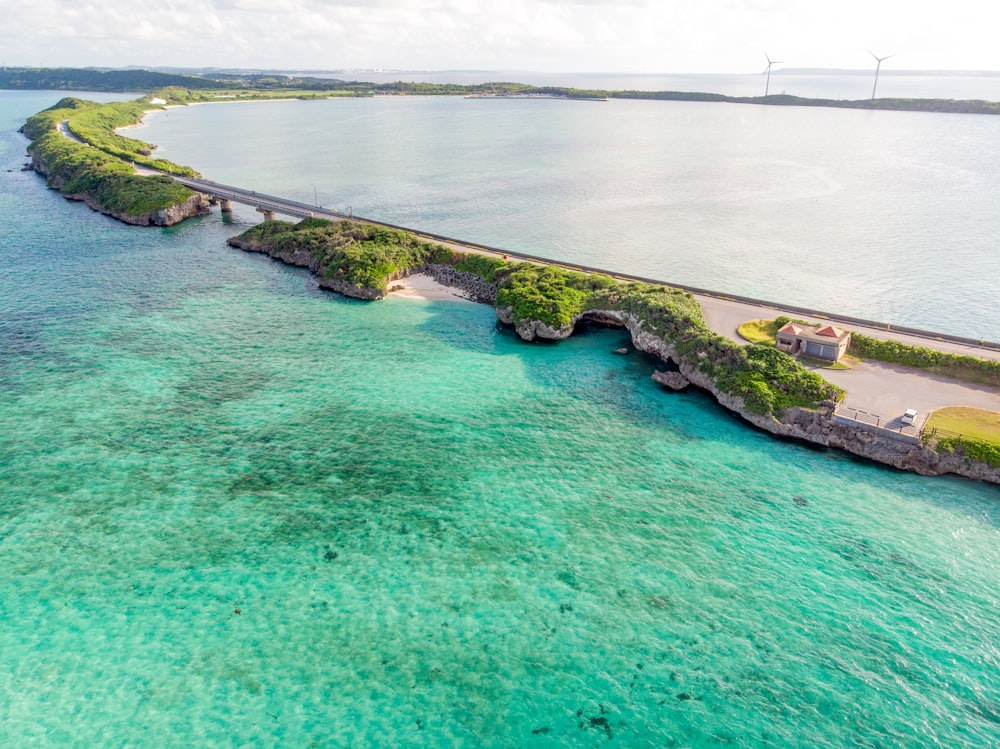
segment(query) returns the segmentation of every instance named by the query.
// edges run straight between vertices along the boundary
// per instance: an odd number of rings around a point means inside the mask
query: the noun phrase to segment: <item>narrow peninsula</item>
[[[93,209],[133,225],[171,226],[193,216],[207,214],[208,205],[200,194],[179,184],[166,174],[139,175],[136,171],[136,164],[165,172],[193,175],[195,171],[150,156],[154,147],[146,143],[118,135],[115,129],[139,122],[144,112],[160,107],[148,97],[137,101],[102,104],[69,97],[30,118],[20,130],[32,141],[28,148],[29,168],[45,176],[48,184],[69,199],[82,200]]]

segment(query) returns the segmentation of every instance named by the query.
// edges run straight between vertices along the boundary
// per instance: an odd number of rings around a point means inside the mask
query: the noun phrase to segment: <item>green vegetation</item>
[[[794,322],[809,325],[814,324],[798,319],[793,319],[787,316],[781,316],[772,320],[761,319],[749,321],[740,326],[737,331],[740,336],[753,344],[776,346],[776,332],[790,322]],[[809,367],[841,370],[850,369],[853,361],[846,356],[837,362],[805,356],[800,353],[796,359]]]
[[[568,327],[576,316],[590,310],[626,311],[641,322],[642,329],[672,345],[681,361],[709,376],[723,392],[739,396],[753,413],[779,416],[789,407],[817,408],[824,401],[841,399],[842,391],[803,367],[793,358],[768,346],[741,346],[710,331],[704,321],[700,306],[691,294],[671,287],[638,283],[622,283],[604,275],[573,272],[553,266],[508,262],[492,256],[456,252],[444,246],[426,242],[409,233],[368,224],[307,219],[297,224],[276,221],[261,223],[229,241],[233,245],[287,259],[307,253],[313,269],[336,287],[355,287],[362,296],[378,297],[385,294],[390,280],[408,274],[427,262],[448,264],[497,284],[497,308],[512,308],[515,321],[536,320],[558,329]]]
[[[193,169],[175,164],[167,160],[152,158],[153,145],[117,134],[116,129],[139,124],[145,111],[163,108],[152,104],[148,97],[130,102],[118,102],[81,108],[75,111],[68,119],[67,126],[71,133],[88,144],[120,159],[162,171],[189,176],[198,176]]]
[[[972,439],[949,436],[939,439],[935,447],[938,452],[947,453],[953,453],[957,451],[971,461],[983,463],[993,467],[1000,468],[1000,445],[995,443]]]
[[[587,90],[555,86],[533,86],[511,82],[490,82],[474,85],[404,82],[381,83],[271,74],[223,74],[181,75],[140,70],[124,70],[7,68],[0,72],[0,89],[79,90],[156,92],[170,103],[205,101],[289,98],[326,98],[332,96],[408,95],[532,94],[562,96],[568,98],[610,98],[679,101],[716,102],[778,106],[811,106],[843,108],[956,113],[1000,114],[1000,102],[973,100],[888,98],[853,100],[814,99],[781,94],[762,97],[736,97],[704,92],[613,90]]]
[[[970,460],[1000,468],[1000,413],[967,407],[950,407],[933,411],[925,427],[925,439],[929,439],[939,453],[959,453]]]
[[[498,258],[491,256],[472,253],[453,253],[453,259],[446,264],[453,264],[457,270],[481,277],[488,283],[494,283],[499,271],[512,265]]]
[[[71,128],[79,121],[79,130],[112,145],[116,144],[115,138],[136,145],[128,148],[150,147],[140,142],[114,135],[113,131],[129,112],[141,112],[141,108],[119,110],[116,105],[102,105],[73,98],[64,98],[53,107],[31,117],[21,129],[33,142],[29,149],[35,159],[43,164],[50,184],[56,187],[65,195],[88,195],[96,205],[110,213],[137,218],[184,202],[194,193],[165,176],[144,177],[136,175],[133,167],[122,159],[122,155],[105,150],[72,140],[58,131],[60,122],[68,121]],[[144,158],[145,163],[170,163]]]
[[[267,89],[250,89],[244,88],[222,89],[192,89],[180,87],[170,87],[163,89],[159,89],[149,97],[163,99],[169,105],[183,105],[199,103],[220,103],[242,101],[292,100],[312,100],[345,97],[366,96],[371,95],[351,90],[335,90],[321,91],[306,89],[289,89],[285,88]]]
[[[205,77],[161,73],[143,70],[107,70],[63,68],[26,68],[6,67],[0,73],[0,89],[38,90],[62,90],[120,92],[146,92],[170,86],[181,86],[189,88],[223,88],[225,83]]]
[[[509,262],[490,256],[461,253],[424,241],[407,232],[366,224],[308,219],[296,224],[266,221],[229,241],[236,246],[287,258],[307,252],[315,272],[336,284],[360,289],[363,296],[382,296],[393,278],[403,276],[425,263],[444,263],[498,284],[496,307],[512,309],[515,322],[536,320],[556,329],[571,325],[575,317],[589,310],[627,312],[641,322],[642,329],[672,345],[681,361],[711,377],[722,391],[739,396],[753,413],[780,416],[786,408],[796,406],[815,408],[823,402],[842,398],[842,391],[801,366],[795,359],[769,346],[740,346],[708,330],[700,306],[691,294],[666,286],[619,282],[607,276],[575,272],[553,266]]]
[[[799,353],[797,357],[799,361],[808,366],[814,368],[820,368],[832,370],[849,370],[857,361],[845,355],[841,359],[836,362],[824,359],[815,358]]]
[[[434,247],[405,232],[372,225],[343,222],[339,224],[330,223],[327,227],[315,227],[278,237],[277,247],[280,252],[291,243],[305,247],[319,261],[323,277],[361,288],[377,288],[384,293],[390,277],[406,273],[428,261],[435,252]]]
[[[38,140],[47,133],[56,131],[60,123],[66,121],[68,130],[76,137],[114,157],[160,170],[188,176],[198,176],[194,169],[151,157],[154,146],[145,142],[118,135],[116,129],[139,123],[145,111],[162,108],[150,103],[149,97],[128,102],[117,102],[102,104],[71,97],[66,97],[50,108],[32,116],[20,130],[32,140]]]
[[[672,345],[682,363],[699,370],[712,379],[721,391],[741,398],[752,413],[779,416],[789,407],[818,408],[823,402],[842,398],[844,392],[803,367],[793,358],[769,346],[741,346],[711,331],[704,322],[700,306],[691,294],[670,287],[636,283],[621,283],[605,276],[577,273],[550,266],[520,265],[501,282],[497,297],[497,308],[512,307],[516,322],[524,319],[538,320],[556,328],[569,325],[574,316],[588,310],[609,310],[629,312],[642,323],[642,327]]]
[[[675,347],[684,362],[694,366],[715,380],[717,387],[723,392],[740,397],[751,412],[762,415],[770,414],[780,418],[785,409],[792,407],[817,408],[825,401],[839,401],[843,396],[843,391],[804,367],[794,358],[768,345],[742,346],[703,327],[675,342]]]
[[[537,320],[557,329],[570,324],[574,316],[593,308],[590,304],[593,292],[602,286],[616,283],[609,277],[562,270],[553,266],[524,264],[507,275],[498,289],[496,304],[498,308],[512,307],[515,320]]]
[[[304,252],[312,259],[312,266],[318,275],[336,284],[363,290],[372,296],[383,296],[391,279],[406,275],[426,263],[449,264],[490,281],[504,265],[503,261],[453,251],[443,246],[421,240],[413,234],[376,225],[343,221],[336,222],[313,218],[296,223],[272,221],[256,225],[229,241],[236,246],[284,257]]]
[[[927,348],[874,338],[853,332],[848,353],[859,358],[869,359],[919,368],[935,374],[974,383],[1000,387],[1000,361],[980,359],[972,356],[946,353]]]

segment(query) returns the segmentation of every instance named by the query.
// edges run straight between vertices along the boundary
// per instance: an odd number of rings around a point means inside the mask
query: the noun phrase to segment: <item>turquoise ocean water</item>
[[[526,345],[496,325],[491,309],[471,304],[392,299],[367,305],[319,291],[306,273],[230,249],[223,240],[240,230],[215,215],[168,230],[128,228],[48,191],[36,175],[19,171],[25,141],[13,132],[26,116],[57,100],[58,94],[0,92],[0,613],[0,729],[5,747],[274,746],[984,747],[1000,743],[1000,491],[956,478],[926,479],[771,438],[748,428],[699,393],[669,394],[651,384],[652,361],[610,353],[627,339],[618,331],[594,330],[556,345]]]

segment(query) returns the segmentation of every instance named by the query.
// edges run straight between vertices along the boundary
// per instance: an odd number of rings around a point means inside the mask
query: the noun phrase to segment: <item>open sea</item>
[[[596,328],[558,344],[523,344],[482,305],[398,299],[366,304],[319,291],[308,273],[226,247],[225,240],[257,217],[242,211],[228,224],[217,214],[167,230],[131,228],[65,200],[21,167],[26,141],[14,130],[61,94],[0,91],[0,732],[4,747],[984,747],[1000,745],[1000,488],[964,480],[915,476],[757,433],[698,392],[667,393],[650,382],[653,360],[612,354],[628,336]],[[156,115],[140,134],[211,178],[283,193],[352,200],[356,211],[475,239],[719,286],[792,299],[815,275],[782,256],[712,254],[735,235],[762,242],[767,217],[815,208],[812,259],[823,264],[821,205],[846,194],[845,174],[874,196],[866,172],[841,171],[832,153],[800,158],[820,127],[832,141],[841,131],[823,117],[870,126],[877,135],[860,144],[880,176],[901,141],[929,145],[896,169],[931,192],[884,198],[914,208],[857,226],[849,213],[840,230],[864,246],[843,263],[861,285],[880,284],[913,322],[935,322],[937,306],[921,314],[922,276],[947,289],[950,268],[871,232],[885,222],[907,237],[939,232],[965,253],[991,233],[995,215],[935,226],[965,204],[935,188],[935,175],[988,186],[981,163],[996,160],[993,118],[803,111],[814,127],[797,139],[765,126],[779,111],[718,109],[731,135],[670,139],[644,172],[598,150],[570,156],[552,124],[513,111],[542,104],[563,127],[600,108],[666,124],[661,105],[515,102],[382,99],[199,107]],[[718,150],[716,168],[750,178],[760,162],[762,198],[731,179],[730,213],[693,219],[701,189],[653,174],[671,151],[685,154],[696,186],[704,155]],[[977,319],[997,333],[995,256],[983,251],[967,281],[991,297],[960,296],[948,326],[968,334]],[[741,130],[795,150],[786,163],[770,154],[727,168],[724,157]],[[510,205],[519,184],[546,207],[572,212],[553,227]],[[670,203],[658,246],[630,188],[638,183],[647,204]],[[604,175],[575,186],[550,160]],[[740,285],[728,263],[771,268]],[[280,122],[299,122],[302,142],[272,137]],[[852,311],[866,295],[844,292],[826,305]],[[707,233],[703,258],[684,256],[700,225]],[[502,143],[471,143],[473,118]],[[590,212],[607,234],[569,229]],[[379,145],[357,134],[379,127],[392,137]],[[451,142],[424,135],[457,121]],[[458,181],[457,152],[478,182]],[[537,149],[527,155],[525,131],[539,133]],[[614,130],[606,121],[603,139],[617,155]],[[966,147],[935,139],[944,127]],[[294,175],[307,151],[317,166]],[[573,212],[573,195],[593,197]]]

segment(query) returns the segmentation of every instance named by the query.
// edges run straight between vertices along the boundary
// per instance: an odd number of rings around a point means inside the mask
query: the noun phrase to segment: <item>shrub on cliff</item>
[[[50,184],[56,185],[64,195],[87,195],[99,206],[114,214],[138,217],[184,202],[192,195],[191,191],[165,176],[143,177],[136,175],[131,167],[103,152],[72,141],[55,132],[51,132],[34,142],[31,147],[32,153],[45,164]]]
[[[573,317],[588,309],[593,290],[593,279],[600,278],[549,266],[525,264],[520,265],[502,281],[497,294],[496,305],[501,308],[511,307],[516,320],[538,320],[553,328],[560,328],[570,324]]]
[[[959,452],[967,458],[973,461],[984,463],[993,467],[1000,468],[1000,445],[982,440],[963,437],[956,437],[950,436],[941,438],[938,442],[935,449],[939,452],[950,453]]]
[[[511,272],[501,281],[497,296],[497,307],[512,307],[515,321],[537,320],[556,328],[568,326],[575,316],[589,310],[626,311],[639,321],[643,329],[661,338],[672,347],[681,361],[709,376],[721,391],[741,398],[749,411],[758,414],[779,416],[789,407],[815,408],[825,401],[841,399],[843,391],[802,366],[797,360],[769,346],[742,346],[711,331],[706,325],[700,305],[690,293],[666,286],[640,283],[620,283],[606,276],[577,273],[555,267],[523,264]]]
[[[347,285],[382,293],[386,291],[389,280],[412,272],[426,263],[450,264],[462,271],[478,275],[489,281],[508,264],[500,260],[471,254],[455,252],[444,246],[422,240],[411,233],[371,224],[308,218],[296,224],[278,221],[265,222],[249,229],[233,240],[234,244],[259,251],[264,251],[280,257],[305,252],[314,259],[317,273],[324,277]]]
[[[708,329],[699,304],[690,293],[666,286],[638,283],[621,283],[607,276],[575,272],[552,266],[509,262],[485,256],[455,252],[446,247],[426,242],[407,232],[369,224],[306,219],[298,224],[267,222],[251,228],[232,241],[235,245],[268,252],[279,257],[305,252],[313,257],[318,274],[345,284],[384,293],[390,278],[405,275],[426,263],[445,263],[498,284],[497,308],[512,308],[515,321],[536,320],[556,329],[570,325],[575,317],[589,310],[625,311],[641,322],[642,328],[673,346],[680,360],[710,376],[721,391],[741,397],[750,412],[778,416],[787,408],[797,406],[816,408],[825,400],[838,400],[842,391],[806,369],[793,358],[771,347],[742,347]]]
[[[136,175],[131,165],[100,149],[70,139],[57,131],[60,123],[101,106],[94,103],[69,97],[63,99],[54,106],[29,118],[21,130],[34,141],[29,148],[34,157],[44,165],[49,184],[57,186],[64,195],[87,195],[99,207],[115,215],[139,217],[183,203],[195,193],[164,176],[144,177]]]
[[[607,277],[600,277],[605,279],[601,288],[595,292],[590,305],[595,308],[610,308],[629,312],[642,321],[643,327],[661,337],[672,338],[695,330],[706,329],[701,307],[690,293],[669,286],[640,283],[619,283]]]
[[[457,270],[478,276],[488,283],[493,283],[496,279],[497,273],[510,264],[503,260],[490,256],[473,253],[451,253],[451,257],[444,257],[439,260],[432,260],[432,262],[440,262],[453,265]]]
[[[882,340],[853,332],[848,353],[854,356],[924,369],[936,374],[981,384],[987,384],[995,387],[1000,386],[1000,361],[980,359],[972,356],[946,353],[923,347],[909,345],[894,341]]]

